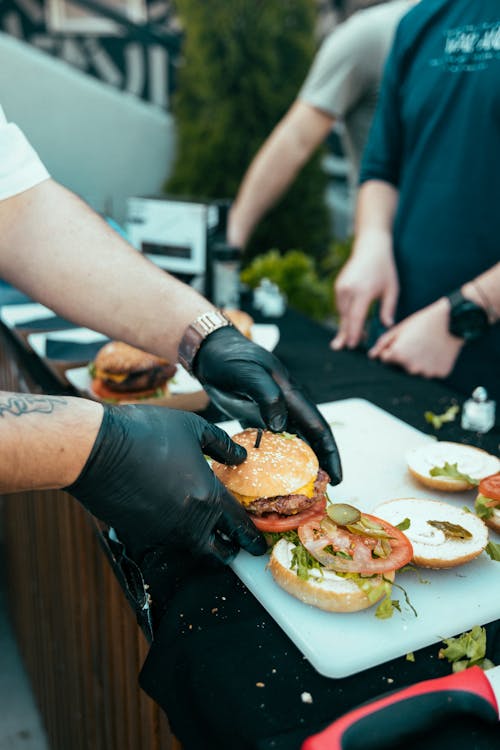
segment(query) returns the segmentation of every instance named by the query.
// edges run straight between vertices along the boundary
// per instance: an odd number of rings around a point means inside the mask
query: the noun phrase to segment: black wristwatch
[[[488,330],[489,326],[488,316],[485,309],[471,300],[464,297],[460,289],[459,289],[447,295],[450,302],[450,307],[449,330],[452,335],[463,339],[467,342],[476,340]]]

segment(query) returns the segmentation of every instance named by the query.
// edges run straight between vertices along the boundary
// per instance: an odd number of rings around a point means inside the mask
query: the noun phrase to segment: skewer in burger
[[[168,382],[174,375],[177,368],[166,360],[155,355],[121,342],[113,341],[102,346],[89,368],[92,378],[92,391],[100,400],[115,402],[126,402],[166,396],[168,391]]]
[[[395,570],[407,564],[412,558],[413,552],[411,544],[403,533],[386,522],[343,504],[327,504],[326,489],[330,477],[319,468],[318,459],[310,447],[295,435],[249,429],[234,435],[232,439],[247,448],[247,459],[239,466],[227,466],[213,461],[212,468],[219,479],[245,508],[258,528],[265,532],[272,549],[269,568],[276,582],[291,595],[308,604],[333,612],[350,612],[365,609],[384,598],[387,611],[392,608],[390,593]]]

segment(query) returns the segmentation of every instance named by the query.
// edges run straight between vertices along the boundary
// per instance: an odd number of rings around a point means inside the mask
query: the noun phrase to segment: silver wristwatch
[[[192,366],[198,351],[206,337],[218,329],[232,325],[231,321],[219,310],[209,310],[196,318],[186,329],[179,345],[178,353],[179,361],[184,368],[191,374],[193,373]]]

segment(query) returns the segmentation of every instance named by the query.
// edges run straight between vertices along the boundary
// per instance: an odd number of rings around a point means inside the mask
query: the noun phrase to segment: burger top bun
[[[224,308],[224,314],[240,332],[248,338],[251,338],[251,329],[254,323],[253,319],[250,315],[243,311],[238,309],[234,309]]]
[[[416,565],[432,568],[450,568],[466,563],[481,554],[488,542],[488,530],[482,520],[475,515],[449,503],[433,500],[410,498],[389,500],[376,507],[374,514],[396,526],[407,518],[411,524],[404,532],[412,544],[414,555],[413,560]],[[440,528],[436,525],[444,522],[445,526]],[[468,533],[471,535],[466,538],[460,538]]]
[[[444,476],[432,476],[429,471],[436,467],[444,467],[445,463],[456,464],[459,472],[479,481],[481,479],[500,470],[500,459],[481,449],[472,446],[451,442],[440,441],[426,443],[408,453],[406,457],[408,468],[411,475],[425,486],[444,491],[462,491],[470,489],[474,486],[466,481]]]
[[[212,467],[217,477],[228,489],[241,495],[256,497],[272,497],[291,494],[316,478],[319,467],[318,459],[310,447],[297,436],[286,433],[273,433],[269,431],[262,431],[259,447],[255,447],[258,434],[258,429],[247,429],[233,436],[233,440],[246,448],[248,458],[239,466],[228,466],[214,461]]]
[[[167,360],[161,358],[157,356],[119,341],[113,341],[104,345],[97,354],[94,360],[94,364],[97,369],[106,372],[117,374],[125,372],[130,373],[139,371],[148,370],[154,367],[168,364]]]
[[[269,564],[269,568],[276,582],[286,591],[293,596],[306,603],[327,611],[336,612],[353,612],[368,608],[376,602],[370,600],[367,595],[353,580],[339,576],[335,572],[326,569],[322,570],[323,576],[315,569],[311,570],[310,577],[306,580],[299,578],[295,570],[291,568],[293,544],[282,538],[273,547]],[[376,588],[382,581],[382,576],[375,576],[367,580],[368,588]],[[384,580],[394,581],[394,571],[384,573]],[[384,593],[381,589],[380,598],[384,597]]]

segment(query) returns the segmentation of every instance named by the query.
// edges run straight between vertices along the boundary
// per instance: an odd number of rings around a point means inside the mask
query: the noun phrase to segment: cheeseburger
[[[319,466],[317,457],[308,445],[297,436],[287,433],[276,433],[254,429],[247,429],[233,436],[234,441],[245,447],[247,454],[246,460],[238,466],[229,466],[213,461],[212,467],[217,477],[245,508],[257,527],[263,531],[284,531],[296,528],[322,511],[326,503],[325,491],[330,478]]]
[[[234,326],[247,338],[252,339],[252,327],[254,324],[254,319],[247,313],[239,309],[224,308],[223,310],[225,317],[229,319]]]
[[[130,401],[148,398],[166,396],[168,380],[172,378],[176,371],[176,366],[171,364],[166,360],[121,342],[114,341],[108,343],[101,348],[89,368],[92,376],[92,389],[95,395],[105,401]]]

